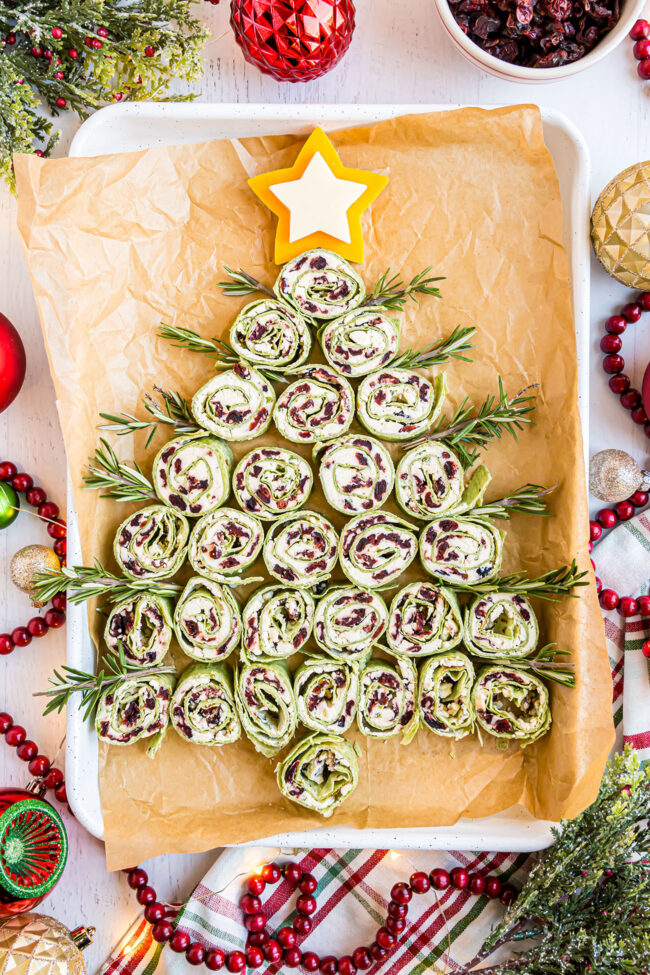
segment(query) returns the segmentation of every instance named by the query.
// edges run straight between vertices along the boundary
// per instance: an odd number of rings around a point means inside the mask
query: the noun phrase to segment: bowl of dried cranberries
[[[434,0],[445,29],[467,60],[490,73],[506,80],[535,83],[556,81],[573,75],[598,62],[614,49],[627,35],[644,8],[645,0]]]

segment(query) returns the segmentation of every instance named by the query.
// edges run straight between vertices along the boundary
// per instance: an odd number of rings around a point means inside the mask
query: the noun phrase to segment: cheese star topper
[[[259,175],[248,180],[251,189],[278,218],[274,257],[275,263],[282,264],[309,249],[318,248],[328,249],[353,262],[362,262],[364,253],[361,220],[363,213],[377,197],[388,181],[388,177],[367,171],[344,167],[332,143],[322,129],[316,128],[306,141],[292,167]]]

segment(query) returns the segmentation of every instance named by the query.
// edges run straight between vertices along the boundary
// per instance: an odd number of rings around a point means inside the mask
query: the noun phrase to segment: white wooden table
[[[536,86],[515,85],[486,76],[465,62],[444,35],[431,0],[358,0],[357,28],[350,50],[341,64],[321,80],[307,85],[278,84],[245,63],[228,27],[228,3],[216,8],[204,2],[198,11],[214,32],[205,52],[205,76],[200,86],[203,100],[230,102],[408,102],[493,104],[532,102],[562,111],[583,131],[592,155],[592,199],[612,176],[632,163],[650,158],[650,84],[638,79],[630,43],[625,43],[602,64],[566,82]],[[19,398],[0,418],[0,459],[11,459],[31,474],[64,509],[65,459],[50,377],[30,282],[16,232],[14,200],[0,188],[0,309],[20,329],[28,354],[27,378]],[[123,875],[106,873],[102,845],[66,816],[70,840],[69,863],[61,882],[41,908],[71,926],[92,922],[98,929],[94,945],[85,952],[88,971],[94,972],[137,913],[135,901]],[[49,757],[55,753],[64,735],[64,717],[41,718],[42,702],[31,693],[44,687],[52,668],[64,662],[64,632],[53,632],[0,661],[0,708],[10,711]],[[598,346],[604,319],[628,299],[629,292],[604,274],[594,260],[592,290],[593,363],[591,379],[591,452],[609,446],[622,447],[647,464],[650,443],[615,401],[606,386]],[[48,535],[34,519],[23,516],[0,537],[0,633],[27,621],[32,614],[27,598],[12,587],[7,573],[11,555],[27,542],[48,542]],[[213,858],[208,854],[192,857],[169,856],[147,865],[155,887],[166,899],[183,899]],[[623,352],[629,372],[637,387],[650,354],[650,331],[645,317],[624,335]],[[0,744],[0,784],[26,784],[26,768],[6,746]]]

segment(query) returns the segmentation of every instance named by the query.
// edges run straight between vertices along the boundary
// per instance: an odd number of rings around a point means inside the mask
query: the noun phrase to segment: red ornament
[[[231,25],[246,60],[279,81],[304,82],[320,77],[332,68],[348,49],[355,24],[355,8],[352,0],[231,0]]]
[[[24,381],[26,366],[25,350],[19,333],[8,319],[0,312],[0,413],[8,407],[18,394]]]

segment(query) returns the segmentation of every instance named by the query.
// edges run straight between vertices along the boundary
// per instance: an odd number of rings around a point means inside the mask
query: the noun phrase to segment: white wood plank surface
[[[639,80],[629,41],[601,64],[566,82],[526,87],[493,79],[467,64],[445,36],[431,0],[358,0],[357,29],[350,50],[340,65],[322,79],[307,85],[278,84],[244,62],[228,25],[228,4],[202,4],[197,11],[214,31],[205,51],[206,75],[198,87],[204,100],[255,102],[416,102],[493,104],[531,102],[561,110],[583,131],[592,155],[592,199],[612,176],[629,164],[650,158],[650,84]],[[30,282],[16,232],[14,200],[0,188],[0,309],[20,329],[28,354],[27,379],[19,398],[0,418],[0,459],[11,459],[34,476],[63,510],[65,461],[50,377]],[[41,907],[67,924],[94,923],[98,930],[94,946],[85,953],[89,972],[95,971],[138,911],[123,874],[107,875],[102,845],[67,817],[70,842],[69,866],[55,891]],[[63,717],[41,718],[42,705],[31,693],[44,687],[51,669],[64,661],[64,633],[52,633],[0,661],[0,709],[8,709],[49,757],[55,753],[64,735]],[[607,277],[594,261],[592,285],[593,366],[591,381],[591,449],[621,445],[647,466],[650,442],[637,430],[607,388],[598,347],[603,320],[628,299],[628,291]],[[23,516],[8,530],[0,532],[0,632],[11,630],[32,616],[27,598],[12,587],[7,576],[10,556],[25,543],[49,541],[37,520]],[[146,866],[159,893],[169,900],[184,898],[212,858],[208,854],[194,857],[166,857]],[[624,335],[623,354],[637,386],[650,355],[650,314]],[[25,784],[26,768],[6,746],[0,744],[0,784]]]

